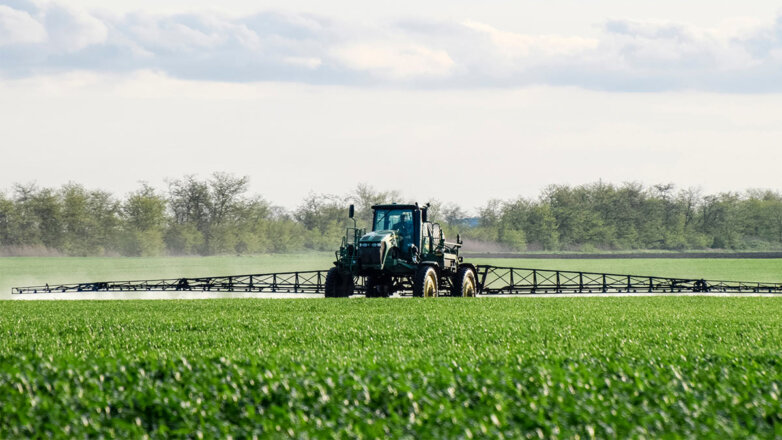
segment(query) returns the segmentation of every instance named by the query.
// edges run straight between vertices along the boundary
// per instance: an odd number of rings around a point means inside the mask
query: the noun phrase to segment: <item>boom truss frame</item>
[[[56,284],[40,286],[16,287],[11,290],[13,294],[61,293],[68,292],[135,292],[154,291],[201,292],[244,292],[323,293],[327,270],[315,270],[313,271],[302,271],[258,274],[223,276],[125,281],[111,281],[65,284]]]
[[[749,293],[782,293],[782,283],[749,282],[649,276],[573,271],[504,267],[483,265],[478,267],[478,281],[482,295],[554,293],[679,293],[683,292],[702,293],[714,292]]]
[[[479,265],[476,273],[479,293],[485,295],[549,294],[564,293],[707,293],[711,292],[752,293],[773,293],[782,294],[782,283],[720,281],[690,278],[679,278],[558,270],[506,267],[487,265]],[[314,270],[243,275],[124,281],[108,281],[20,287],[12,288],[12,294],[39,294],[46,293],[175,291],[180,292],[234,292],[323,294],[327,270]],[[354,277],[355,293],[363,293],[365,280],[361,277]],[[447,291],[445,284],[442,291]]]

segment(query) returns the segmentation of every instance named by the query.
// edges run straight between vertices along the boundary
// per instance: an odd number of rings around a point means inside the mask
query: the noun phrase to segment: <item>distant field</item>
[[[129,258],[124,257],[108,258],[53,257],[49,258],[27,257],[8,257],[0,258],[0,299],[10,298],[10,287],[22,285],[41,285],[47,283],[62,282],[67,283],[87,281],[127,280],[260,273],[328,268],[334,260],[334,255],[330,253],[311,253],[313,254],[241,256]]]
[[[217,438],[287,437],[394,438],[779,438],[782,434],[782,298],[510,298],[411,300],[275,300],[253,299],[184,301],[0,301],[0,438],[54,437],[59,438],[136,438],[142,435]]]
[[[576,259],[568,260],[546,259],[470,259],[483,264],[516,267],[553,269],[615,273],[620,274],[647,275],[670,277],[686,277],[720,280],[728,280],[778,282],[782,281],[782,259],[655,259]]]
[[[10,298],[10,287],[25,285],[41,285],[45,283],[145,279],[239,274],[302,270],[327,269],[332,265],[333,253],[313,253],[313,254],[242,256],[134,258],[87,258],[65,257],[40,258],[30,257],[10,257],[0,258],[0,298]],[[782,259],[580,259],[488,259],[472,258],[468,260],[477,264],[534,268],[576,270],[664,276],[775,282],[782,281]]]

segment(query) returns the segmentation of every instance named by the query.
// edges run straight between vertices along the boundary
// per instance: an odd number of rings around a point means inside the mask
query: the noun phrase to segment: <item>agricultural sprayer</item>
[[[396,293],[402,295],[411,294],[415,297],[497,295],[555,293],[680,293],[685,292],[782,293],[782,283],[719,281],[694,278],[679,278],[587,272],[476,265],[467,262],[459,255],[462,241],[457,235],[456,242],[447,242],[440,224],[428,220],[428,205],[408,204],[373,205],[372,229],[368,231],[359,228],[354,218],[354,207],[350,205],[349,216],[354,225],[346,230],[333,267],[327,270],[319,270],[241,275],[126,281],[108,281],[16,287],[11,290],[15,294],[30,294],[64,292],[133,292],[156,291],[313,293],[332,298],[342,298],[360,294],[370,297],[387,297]]]

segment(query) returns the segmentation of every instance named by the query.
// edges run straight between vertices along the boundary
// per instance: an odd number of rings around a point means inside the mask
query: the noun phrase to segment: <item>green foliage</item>
[[[8,199],[4,194],[0,193],[0,246],[4,246],[11,245],[18,237],[15,236],[15,232],[14,224],[16,207],[13,200]]]
[[[240,300],[85,302],[0,302],[0,438],[51,437],[237,437],[399,437],[428,438],[480,437],[541,438],[773,438],[782,435],[782,406],[780,402],[782,329],[778,320],[782,305],[779,298],[640,298],[389,300]]]
[[[122,236],[122,240],[120,244],[122,253],[129,256],[140,256],[144,257],[160,255],[165,251],[165,243],[163,239],[163,231],[153,229],[151,230],[129,230],[124,232]]]
[[[702,197],[696,189],[676,191],[672,184],[658,185],[648,188],[634,182],[618,186],[599,182],[581,186],[552,185],[546,188],[538,200],[519,199],[505,202],[494,199],[480,210],[480,222],[478,227],[471,228],[463,226],[457,229],[466,237],[484,241],[496,241],[514,248],[525,248],[531,250],[570,250],[593,251],[602,249],[613,250],[648,249],[682,250],[689,249],[782,249],[782,195],[772,191],[749,191],[745,194],[727,193]],[[509,234],[504,232],[509,229],[516,232]],[[521,231],[525,239],[520,241]]]
[[[187,176],[183,179],[169,182],[169,205],[174,214],[171,220],[174,228],[180,227],[184,233],[175,236],[180,244],[180,250],[189,253],[199,253],[204,255],[236,252],[239,241],[235,231],[244,219],[239,214],[246,210],[246,203],[242,196],[247,191],[248,177],[236,177],[223,173],[214,173],[211,179],[204,181],[198,180],[193,176]]]
[[[305,229],[299,224],[288,218],[280,218],[275,221],[269,222],[267,231],[270,242],[269,251],[279,253],[299,251],[304,247],[304,237]]]
[[[170,252],[176,255],[189,255],[196,254],[205,246],[205,240],[202,233],[194,223],[180,223],[178,224],[171,224],[166,231],[165,236],[165,243]]]
[[[13,254],[13,249],[28,248],[70,255],[212,255],[335,250],[352,221],[347,218],[348,204],[355,204],[358,227],[371,226],[371,205],[393,202],[406,202],[397,191],[379,191],[362,183],[345,196],[311,193],[292,211],[271,205],[259,196],[247,196],[249,178],[216,173],[205,180],[192,176],[170,181],[164,193],[145,185],[120,200],[105,192],[70,183],[59,189],[39,188],[34,185],[16,185],[10,195],[0,193],[0,252]],[[459,205],[431,200],[430,219],[440,223],[450,242],[459,234],[490,249],[564,251],[634,250],[639,249],[676,250],[699,249],[782,250],[782,193],[762,190],[703,196],[697,189],[676,190],[671,183],[647,187],[633,182],[617,186],[600,182],[581,186],[553,185],[546,187],[537,199],[489,200],[472,219]]]
[[[56,192],[52,189],[40,189],[32,185],[16,185],[14,189],[15,195],[15,205],[13,220],[13,245],[43,246],[54,249],[61,249],[63,244],[63,218],[62,214],[63,206],[59,202]]]
[[[519,229],[501,228],[498,235],[499,241],[510,246],[512,250],[519,251],[525,250],[527,245],[526,236],[523,230]]]
[[[347,218],[348,204],[346,200],[334,195],[310,193],[294,213],[295,220],[306,230],[303,242],[305,248],[320,251],[335,250],[345,233],[345,228],[353,223]]]
[[[165,218],[166,203],[165,199],[156,193],[154,189],[145,184],[140,190],[130,194],[122,207],[122,216],[124,229],[121,247],[123,255],[136,256],[152,256],[162,254],[165,248],[165,243],[163,239],[165,232],[166,216]]]
[[[533,248],[548,250],[556,250],[559,245],[559,234],[555,217],[549,205],[538,205],[521,199],[503,205],[498,223],[508,229],[499,236],[501,242],[508,243],[518,250],[526,250],[527,242],[531,243]]]
[[[65,253],[72,255],[100,255],[106,253],[106,246],[116,243],[119,232],[120,221],[118,216],[119,205],[109,193],[101,191],[88,191],[82,186],[75,184],[68,184],[61,189],[62,211],[62,248]]]

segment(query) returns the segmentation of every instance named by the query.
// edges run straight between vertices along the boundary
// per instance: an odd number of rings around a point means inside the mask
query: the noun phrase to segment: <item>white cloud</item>
[[[306,14],[267,12],[241,17],[202,13],[155,15],[137,13],[115,16],[103,15],[47,3],[40,7],[30,3],[26,10],[0,6],[0,71],[4,76],[27,76],[45,72],[92,71],[130,72],[149,69],[177,78],[236,82],[275,81],[356,86],[377,85],[442,88],[513,87],[541,84],[575,86],[590,89],[628,91],[678,90],[688,89],[729,92],[782,92],[782,19],[763,25],[755,22],[710,29],[670,22],[609,20],[597,36],[587,38],[576,35],[526,34],[511,32],[477,21],[400,21],[378,25],[340,21],[333,18]]]
[[[346,65],[359,71],[365,71],[375,74],[380,77],[395,80],[400,79],[423,78],[436,78],[448,76],[455,64],[446,51],[429,49],[423,46],[411,44],[395,44],[391,42],[377,42],[373,43],[358,43],[336,48],[333,53],[341,61]]]
[[[607,37],[604,41],[603,48],[608,50],[627,66],[639,69],[665,69],[676,68],[687,70],[728,69],[744,67],[754,63],[745,47],[734,42],[730,36],[718,31],[696,28],[670,23],[623,21],[614,20],[607,23],[605,27],[608,33]]]
[[[466,27],[488,35],[498,51],[511,58],[526,57],[536,55],[552,56],[561,55],[571,55],[597,48],[599,40],[577,37],[568,37],[553,35],[527,35],[503,31],[483,23],[469,21],[464,23]]]
[[[299,66],[304,67],[310,69],[314,69],[318,67],[322,64],[322,59],[315,57],[285,57],[283,60],[284,62],[295,66]]]
[[[50,5],[45,9],[44,21],[49,35],[48,44],[56,50],[68,53],[79,51],[92,45],[104,43],[108,35],[108,28],[103,21],[83,10],[72,9],[57,5]]]
[[[45,41],[47,37],[46,31],[43,25],[34,18],[27,12],[14,9],[4,5],[0,5],[0,46],[19,44],[40,43]]]

